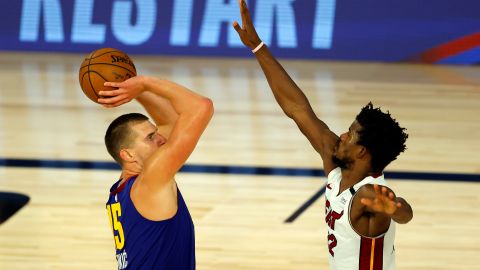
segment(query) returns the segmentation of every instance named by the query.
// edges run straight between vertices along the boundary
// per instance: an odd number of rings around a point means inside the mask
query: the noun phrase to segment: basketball
[[[132,77],[136,76],[136,69],[133,62],[127,54],[119,50],[112,48],[101,48],[89,54],[82,63],[79,70],[79,82],[82,90],[87,97],[98,104],[97,99],[102,97],[97,93],[104,90],[112,90],[115,88],[104,86],[104,82],[122,82]]]

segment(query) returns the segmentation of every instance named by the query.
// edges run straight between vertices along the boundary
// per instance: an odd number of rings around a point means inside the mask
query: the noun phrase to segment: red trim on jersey
[[[383,175],[383,173],[371,173],[370,176],[374,177],[372,178],[377,178]]]
[[[370,270],[371,244],[372,239],[363,237],[361,238],[360,249],[359,266],[359,270]]]
[[[125,181],[113,191],[111,193],[110,191],[110,196],[113,196],[121,192],[124,188],[128,181],[129,181],[133,178],[137,176],[132,176]]]
[[[383,257],[384,241],[384,237],[380,237],[382,238],[376,238],[375,241],[374,260],[373,264],[374,266],[373,270],[374,269],[378,269],[381,270],[383,267]]]
[[[359,266],[359,270],[383,270],[383,251],[384,237],[375,238],[371,238],[361,237],[360,251]]]

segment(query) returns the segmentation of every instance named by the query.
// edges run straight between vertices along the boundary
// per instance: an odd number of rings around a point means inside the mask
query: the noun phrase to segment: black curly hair
[[[360,112],[356,117],[357,122],[360,124],[361,128],[358,133],[359,137],[357,144],[364,146],[371,153],[371,165],[373,172],[382,172],[387,165],[392,161],[396,159],[398,155],[406,150],[406,146],[405,143],[408,137],[408,135],[405,128],[400,127],[398,122],[392,117],[388,111],[386,113],[382,112],[380,108],[374,108],[370,101]]]

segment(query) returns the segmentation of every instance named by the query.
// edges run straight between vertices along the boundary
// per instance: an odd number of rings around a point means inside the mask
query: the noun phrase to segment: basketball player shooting
[[[394,240],[396,223],[408,223],[413,217],[412,207],[403,199],[396,196],[387,185],[383,175],[384,168],[406,149],[405,143],[408,136],[405,131],[391,115],[376,108],[370,103],[363,107],[347,131],[339,136],[333,133],[324,122],[317,118],[309,102],[304,94],[270,52],[267,46],[260,39],[253,25],[246,3],[239,0],[242,25],[235,21],[233,25],[244,45],[252,50],[264,73],[276,100],[287,116],[295,121],[299,128],[322,158],[324,171],[327,176],[326,197],[326,221],[328,228],[328,246],[330,269],[346,270],[351,269],[379,269],[388,270],[395,269],[395,257]]]
[[[118,264],[118,269],[166,269],[195,270],[195,247],[194,226],[188,209],[174,178],[194,149],[213,114],[213,106],[211,100],[170,81],[141,76],[137,76],[120,83],[106,82],[105,86],[116,88],[110,91],[100,91],[98,102],[106,107],[116,107],[135,99],[143,106],[153,119],[155,124],[151,123],[146,116],[136,113],[123,115],[114,120],[106,130],[105,141],[108,152],[120,165],[122,169],[120,179],[112,186],[107,204],[107,209],[113,230]]]

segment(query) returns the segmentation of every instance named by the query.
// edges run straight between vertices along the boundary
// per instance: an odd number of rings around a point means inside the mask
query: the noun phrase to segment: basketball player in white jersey
[[[317,118],[304,94],[272,55],[266,45],[260,40],[252,23],[246,3],[239,0],[242,20],[242,27],[235,21],[233,26],[246,46],[252,49],[267,79],[274,96],[286,115],[295,121],[299,128],[322,158],[325,173],[328,177],[326,189],[326,221],[328,228],[328,246],[330,269],[346,270],[353,269],[379,269],[388,270],[395,269],[395,256],[394,239],[396,223],[405,224],[413,218],[412,208],[405,200],[395,195],[384,180],[382,172],[387,165],[406,149],[405,142],[408,136],[395,120],[388,113],[384,113],[370,103],[363,108],[351,125],[348,131],[338,136],[332,132],[324,122]]]

